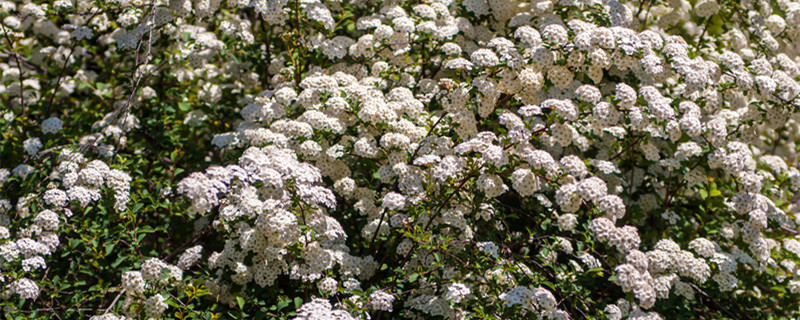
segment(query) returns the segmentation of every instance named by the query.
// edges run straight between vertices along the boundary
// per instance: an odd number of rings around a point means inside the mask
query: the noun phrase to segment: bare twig
[[[425,141],[433,132],[433,131],[438,125],[445,117],[444,115],[441,115],[437,120],[431,127],[426,135],[422,140],[417,146],[412,154],[409,159],[409,164],[413,162],[415,157]]]
[[[706,19],[704,28],[698,39],[696,48],[694,48],[698,51],[700,50],[703,43],[704,37],[710,25],[711,20],[713,16],[714,15],[710,16]]]
[[[126,289],[122,289],[117,295],[114,299],[105,310],[104,313],[104,314],[108,314],[119,299],[126,291]]]
[[[14,43],[11,39],[8,34],[7,28],[4,26],[0,26],[0,30],[1,28],[3,30],[4,36],[9,45],[9,47],[12,51],[16,61],[16,65],[19,71],[19,83],[20,87],[19,90],[20,98],[20,102],[22,110],[21,114],[23,117],[26,113],[26,108],[24,96],[23,71],[19,56],[17,52],[13,50]]]
[[[735,314],[726,308],[706,293],[700,288],[696,285],[692,283],[689,283],[700,295],[713,303],[715,308],[721,311],[727,315],[728,316],[734,319],[740,319],[742,318],[735,315]],[[745,315],[747,319],[751,319],[750,317]]]
[[[54,100],[55,96],[59,89],[59,86],[63,77],[65,73],[70,60],[74,52],[77,45],[77,41],[73,40],[72,43],[69,54],[67,56],[61,69],[61,71],[53,88],[53,91],[50,98],[48,105],[48,114],[51,113]],[[86,21],[90,21],[96,17],[102,11],[97,11]]]
[[[380,228],[383,223],[384,223],[384,219],[386,215],[386,210],[384,209],[382,213],[378,224],[370,242],[369,249],[368,247],[368,252],[372,252],[373,247],[378,234],[380,233]]]

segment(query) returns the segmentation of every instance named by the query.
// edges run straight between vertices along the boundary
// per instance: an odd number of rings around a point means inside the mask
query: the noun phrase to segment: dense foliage
[[[488,319],[780,319],[800,317],[800,223],[798,154],[800,137],[800,2],[759,0],[533,0],[338,1],[334,0],[0,0],[0,313],[11,319],[379,319],[402,318]]]

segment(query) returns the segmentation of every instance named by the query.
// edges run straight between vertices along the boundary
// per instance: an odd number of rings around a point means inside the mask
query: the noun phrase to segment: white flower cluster
[[[331,191],[317,185],[322,179],[321,170],[307,163],[301,162],[293,151],[272,144],[261,148],[251,147],[244,152],[236,165],[210,167],[203,173],[194,173],[178,183],[178,192],[187,195],[192,201],[191,211],[202,214],[219,205],[219,219],[213,222],[214,226],[228,236],[224,251],[211,253],[208,262],[220,278],[208,281],[205,285],[223,301],[232,301],[231,284],[222,279],[223,274],[230,274],[232,281],[241,286],[252,284],[262,287],[271,286],[279,275],[288,275],[292,278],[310,282],[320,279],[325,272],[338,265],[341,276],[368,278],[374,271],[375,263],[370,257],[365,259],[350,255],[344,246],[345,234],[338,222],[326,214],[326,210],[336,209],[336,199]],[[336,291],[336,279],[326,278],[318,284],[321,290],[330,294]],[[290,248],[303,248],[299,258],[288,254]],[[196,254],[188,250],[186,260],[195,262]],[[186,262],[182,256],[178,266],[190,265],[194,262]],[[278,141],[288,139],[278,132],[274,137]],[[310,227],[305,232],[301,232],[300,226]],[[245,263],[245,258],[251,255],[253,259]]]
[[[310,301],[303,304],[297,311],[297,316],[292,320],[302,320],[325,319],[336,319],[347,320],[356,319],[349,314],[346,310],[338,309],[333,309],[329,301],[326,299],[315,298]]]
[[[180,257],[177,265],[180,269],[187,270],[197,263],[202,257],[201,253],[203,248],[201,245],[197,245],[184,251],[184,252]]]
[[[130,176],[121,170],[111,169],[105,162],[98,160],[88,161],[83,154],[69,149],[62,149],[56,160],[56,169],[50,174],[48,188],[41,194],[30,193],[19,198],[15,206],[8,200],[0,198],[0,258],[6,265],[4,270],[0,268],[0,279],[22,273],[16,272],[32,273],[37,270],[43,270],[48,268],[45,258],[54,254],[62,241],[59,237],[62,223],[72,217],[73,203],[84,209],[91,202],[98,201],[103,195],[103,186],[109,187],[113,192],[116,210],[125,210],[129,198]],[[39,295],[39,286],[33,281],[23,276],[12,282],[5,282],[4,298],[8,298],[10,293],[15,293],[24,299],[36,299]],[[3,168],[0,172],[0,186],[5,185],[9,173]],[[26,223],[12,224],[10,220],[12,215],[20,219],[25,219]],[[27,178],[27,174],[20,177]]]
[[[541,287],[534,288],[533,290],[524,286],[516,286],[509,291],[500,295],[499,299],[503,301],[508,306],[518,305],[522,308],[537,311],[541,318],[548,319],[567,319],[570,317],[562,310],[556,310],[557,303],[556,299],[550,291]]]
[[[125,312],[127,317],[132,318],[136,318],[140,310],[137,306],[144,306],[144,314],[150,318],[157,318],[161,317],[168,307],[164,296],[155,289],[162,288],[168,290],[170,286],[180,286],[183,278],[183,272],[179,267],[167,263],[157,258],[151,258],[146,260],[142,263],[140,271],[128,271],[122,274],[121,284],[125,294],[125,299],[122,308]],[[149,289],[156,292],[149,296],[145,295]]]

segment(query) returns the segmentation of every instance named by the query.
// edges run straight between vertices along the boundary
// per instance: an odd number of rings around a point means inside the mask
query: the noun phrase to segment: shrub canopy
[[[638,0],[427,0],[423,1],[253,0],[105,0],[0,1],[0,313],[11,319],[388,319],[392,318],[495,319],[786,319],[800,316],[800,223],[798,154],[800,134],[800,3],[789,0]]]

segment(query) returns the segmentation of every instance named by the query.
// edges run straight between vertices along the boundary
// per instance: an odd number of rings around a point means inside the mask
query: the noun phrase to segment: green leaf
[[[239,309],[243,310],[244,308],[245,301],[243,297],[237,296],[236,298],[237,304],[238,302]]]
[[[134,206],[131,210],[131,212],[135,214],[137,212],[142,208],[144,204],[142,203],[138,203],[134,205]]]
[[[172,299],[167,299],[166,302],[168,305],[173,307],[177,309],[179,309],[182,307]]]
[[[105,248],[105,254],[106,256],[110,255],[113,251],[116,244],[114,243],[110,243],[112,244],[107,244]]]
[[[139,233],[153,233],[156,231],[150,226],[143,226],[136,231]]]
[[[186,112],[190,111],[191,109],[191,103],[187,102],[179,102],[178,105],[179,110]]]
[[[277,307],[277,311],[279,311],[286,307],[290,304],[290,300],[286,299],[288,300],[282,300],[278,302]]]
[[[602,267],[595,267],[597,268],[592,268],[586,271],[587,273],[592,274],[594,273],[602,277],[603,269]]]
[[[126,257],[124,256],[120,256],[117,260],[112,263],[111,262],[111,267],[114,268],[118,267],[122,262],[126,260]]]

